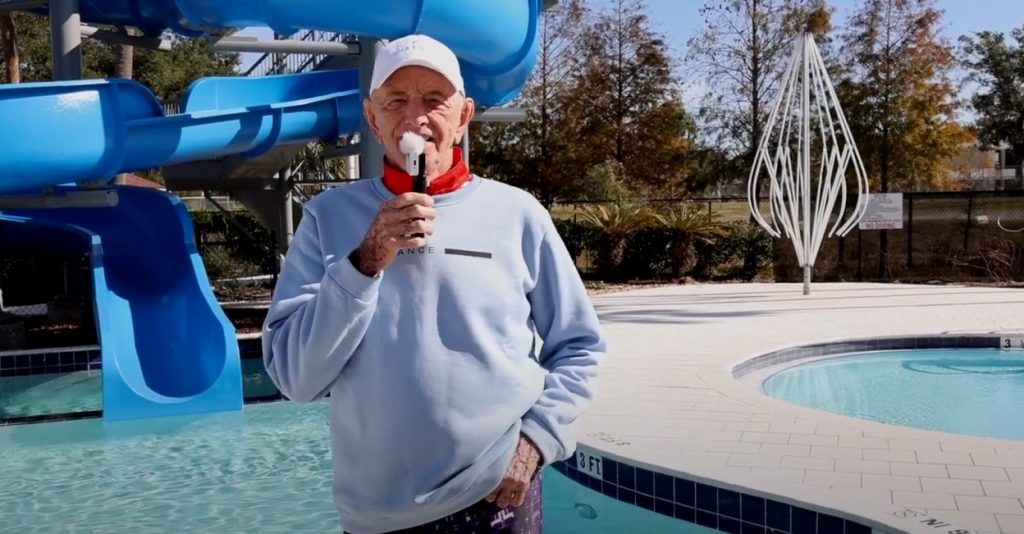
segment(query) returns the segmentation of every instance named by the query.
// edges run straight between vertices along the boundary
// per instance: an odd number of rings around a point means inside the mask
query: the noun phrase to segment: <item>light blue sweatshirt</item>
[[[282,269],[263,331],[264,364],[276,385],[291,401],[310,402],[330,393],[334,496],[345,530],[361,534],[403,529],[438,519],[477,502],[497,487],[512,459],[521,431],[539,447],[545,465],[570,457],[576,446],[574,423],[593,399],[598,366],[607,352],[596,315],[572,260],[545,209],[528,193],[504,184],[475,176],[463,189],[435,197],[435,231],[424,248],[403,250],[379,277],[367,277],[355,269],[348,257],[364,237],[382,202],[394,196],[377,177],[323,193],[308,202]]]

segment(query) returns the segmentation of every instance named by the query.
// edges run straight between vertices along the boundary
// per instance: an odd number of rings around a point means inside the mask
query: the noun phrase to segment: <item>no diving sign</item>
[[[902,193],[873,193],[868,195],[868,199],[866,211],[858,226],[859,230],[903,229],[903,202]]]

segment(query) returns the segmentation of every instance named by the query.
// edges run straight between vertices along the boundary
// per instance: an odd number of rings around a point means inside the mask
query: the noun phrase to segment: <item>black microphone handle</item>
[[[417,193],[421,193],[425,194],[427,191],[427,186],[425,176],[425,154],[420,154],[418,157],[418,172],[413,181],[413,191]]]
[[[425,175],[425,154],[420,153],[419,157],[418,172],[413,181],[413,191],[417,193],[426,194],[427,192],[427,185]],[[415,233],[411,237],[420,238],[425,237],[424,233]]]

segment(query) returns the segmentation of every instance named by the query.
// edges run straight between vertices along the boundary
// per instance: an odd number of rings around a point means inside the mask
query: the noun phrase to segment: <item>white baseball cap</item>
[[[419,34],[414,34],[391,41],[379,51],[375,61],[369,92],[371,93],[381,86],[392,74],[401,68],[409,66],[420,66],[432,69],[446,77],[459,92],[465,95],[464,84],[457,57],[446,45],[428,36]]]

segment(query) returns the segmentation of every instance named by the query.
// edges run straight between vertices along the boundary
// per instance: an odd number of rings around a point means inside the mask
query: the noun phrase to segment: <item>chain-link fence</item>
[[[264,302],[269,300],[279,265],[276,235],[263,227],[248,210],[239,209],[227,211],[195,211],[191,213],[196,236],[196,243],[215,293],[221,302]]]
[[[1024,277],[1024,190],[1001,191],[933,192],[903,193],[903,221],[901,230],[855,230],[845,237],[825,240],[814,269],[818,280],[885,280],[1007,283]],[[784,249],[775,263],[777,277],[789,280],[799,278],[792,247],[785,243],[780,245]]]
[[[0,351],[23,350],[93,345],[98,342],[94,319],[91,269],[88,255],[43,253],[5,244],[0,255]],[[0,232],[4,231],[8,223],[0,222]]]

